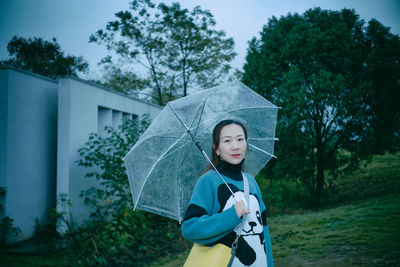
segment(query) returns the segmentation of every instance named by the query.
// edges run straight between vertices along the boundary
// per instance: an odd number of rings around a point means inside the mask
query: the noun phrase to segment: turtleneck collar
[[[221,174],[233,179],[241,181],[243,179],[241,171],[242,171],[242,166],[244,162],[244,159],[241,163],[234,165],[222,160],[217,164],[217,166],[216,167],[218,171]]]

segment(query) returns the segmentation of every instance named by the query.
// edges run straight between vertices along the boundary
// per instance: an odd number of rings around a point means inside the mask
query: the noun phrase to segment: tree
[[[398,35],[391,34],[390,29],[374,19],[369,22],[365,32],[365,39],[367,54],[364,62],[365,66],[362,76],[366,86],[366,95],[365,100],[370,108],[370,125],[373,130],[373,141],[372,152],[377,153],[382,153],[386,151],[394,152],[400,150],[400,40]]]
[[[229,62],[233,59],[236,54],[233,50],[234,43],[232,38],[224,39],[226,32],[209,29],[217,24],[209,11],[203,11],[198,5],[190,12],[186,9],[181,9],[179,3],[174,3],[170,6],[160,3],[159,8],[162,12],[162,22],[165,27],[165,33],[167,37],[171,42],[168,46],[171,52],[167,56],[165,63],[169,69],[174,71],[180,81],[183,92],[183,97],[187,95],[188,88],[191,83],[197,79],[207,86],[214,85],[220,75],[226,74],[230,68]]]
[[[0,64],[4,66],[11,66],[25,70],[48,77],[55,80],[59,76],[63,76],[67,75],[78,76],[78,72],[86,72],[88,69],[88,63],[81,57],[69,56],[65,56],[55,38],[53,38],[51,42],[36,37],[33,39],[14,36],[8,44],[7,48],[10,58],[1,62]]]
[[[233,50],[234,43],[232,38],[225,38],[225,32],[213,29],[215,22],[211,13],[203,10],[199,7],[195,7],[192,11],[182,9],[178,3],[174,3],[169,6],[162,3],[156,7],[150,0],[139,0],[131,2],[130,11],[123,11],[116,13],[117,20],[109,22],[104,30],[100,30],[91,36],[90,41],[100,44],[105,44],[110,51],[114,51],[125,64],[139,64],[147,70],[149,85],[152,90],[153,99],[158,105],[163,105],[168,101],[188,94],[189,88],[195,84],[207,87],[216,83],[222,78],[226,76],[230,69],[229,63],[236,54]]]
[[[348,166],[356,167],[361,157],[366,157],[371,151],[370,143],[374,142],[373,137],[374,129],[370,127],[371,105],[367,100],[365,72],[368,67],[365,60],[370,54],[369,48],[366,44],[364,23],[353,10],[329,11],[317,8],[306,11],[303,15],[289,14],[279,19],[272,17],[264,27],[259,40],[255,38],[250,41],[243,77],[243,82],[264,96],[282,107],[276,132],[280,139],[276,150],[279,160],[274,162],[274,167],[268,174],[274,177],[289,177],[301,180],[320,202],[322,198],[326,173],[336,177],[341,168],[346,151],[352,153],[347,159]]]

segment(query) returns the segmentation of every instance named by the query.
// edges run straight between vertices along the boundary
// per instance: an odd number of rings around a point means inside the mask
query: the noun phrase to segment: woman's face
[[[236,124],[230,124],[225,126],[221,129],[220,136],[219,145],[215,152],[223,160],[231,164],[237,164],[241,163],[245,156],[247,145],[244,132],[242,127]]]

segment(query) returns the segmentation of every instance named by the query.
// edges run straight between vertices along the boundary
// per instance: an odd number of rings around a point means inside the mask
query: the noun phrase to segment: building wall
[[[8,103],[8,71],[0,70],[0,185],[2,189],[6,187],[7,155],[7,125]],[[4,193],[0,192],[0,218],[3,218],[5,215],[5,203],[6,197]]]
[[[119,126],[122,122],[123,118],[130,118],[134,119],[144,114],[148,114],[151,120],[158,114],[161,109],[159,106],[150,104],[86,82],[84,81],[72,78],[66,78],[59,81],[58,118],[58,147],[57,196],[63,195],[68,197],[72,204],[69,212],[72,216],[74,222],[79,222],[88,218],[89,212],[88,208],[83,204],[83,198],[79,196],[82,191],[96,185],[95,179],[89,179],[85,178],[85,174],[91,170],[78,166],[76,162],[79,158],[78,149],[82,148],[88,139],[90,133],[97,133],[101,134],[105,126]],[[59,205],[57,210],[62,211],[67,211],[67,210]]]
[[[22,239],[34,236],[36,225],[35,221],[42,222],[46,221],[49,209],[56,207],[57,196],[64,193],[72,203],[72,208],[65,210],[57,207],[58,211],[68,211],[76,223],[88,218],[88,210],[81,199],[80,192],[96,184],[90,179],[86,179],[85,174],[90,170],[78,166],[76,162],[79,158],[78,149],[83,147],[88,138],[90,133],[101,133],[105,125],[118,126],[125,117],[135,119],[144,114],[148,114],[151,120],[162,110],[159,106],[150,104],[92,84],[75,78],[63,78],[57,82],[35,74],[11,68],[0,68],[0,186],[8,189],[4,196],[0,195],[0,219],[5,216],[11,217],[14,221],[14,225],[22,230]]]
[[[3,200],[5,205],[2,216],[10,216],[14,221],[14,225],[20,228],[24,238],[33,236],[35,229],[35,220],[42,222],[46,220],[48,209],[55,207],[56,177],[57,122],[57,111],[58,87],[56,82],[46,78],[26,72],[10,69],[0,69],[1,100],[1,147],[0,158],[1,162],[0,185],[6,187],[7,191]]]

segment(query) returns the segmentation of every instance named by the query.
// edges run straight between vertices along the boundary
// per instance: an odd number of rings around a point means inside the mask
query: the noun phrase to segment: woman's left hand
[[[239,201],[234,204],[235,209],[238,216],[240,219],[243,215],[244,214],[249,214],[250,212],[250,210],[246,208],[246,205],[244,200],[243,199]]]

